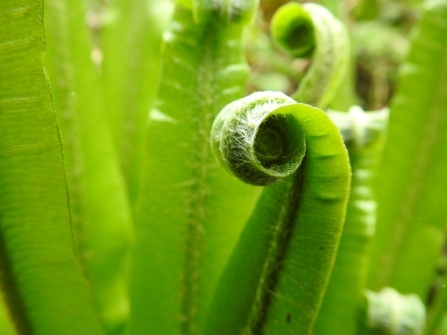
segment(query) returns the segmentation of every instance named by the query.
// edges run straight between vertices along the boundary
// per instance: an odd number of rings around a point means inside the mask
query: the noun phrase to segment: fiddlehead
[[[300,4],[296,3],[288,3],[280,8],[275,14],[271,22],[271,28],[272,36],[279,45],[296,57],[312,57],[312,63],[305,76],[299,84],[297,91],[292,96],[294,100],[322,108],[326,108],[334,96],[347,70],[350,46],[349,39],[345,27],[327,10],[322,6],[311,3]]]
[[[278,10],[272,19],[271,26],[271,32],[273,38],[279,46],[287,51],[293,56],[306,58],[311,57],[315,47],[315,34],[312,19],[303,6],[296,3],[289,3]]]
[[[274,325],[276,334],[289,333],[310,334],[318,312],[333,264],[344,218],[349,189],[350,171],[347,153],[337,128],[321,110],[304,104],[298,104],[279,92],[263,92],[254,94],[229,105],[222,111],[213,128],[212,143],[215,153],[224,155],[220,158],[221,163],[234,174],[256,184],[276,184],[265,187],[256,207],[247,223],[230,260],[221,278],[204,327],[202,334],[210,334],[217,328],[222,335],[249,334],[265,334]],[[284,170],[289,171],[290,175],[279,182],[276,175],[271,179],[271,171],[263,167],[264,152],[274,152],[276,158],[290,155],[296,161],[292,164],[289,160],[285,160]],[[256,143],[264,140],[265,136],[268,150],[260,150]],[[293,144],[298,147],[287,151],[285,155],[277,155]],[[255,158],[254,163],[247,168],[249,157]],[[225,138],[234,135],[235,142]],[[252,180],[247,172],[255,172]],[[236,150],[236,154],[228,153],[232,148]],[[259,178],[259,171],[266,174]],[[273,128],[276,134],[270,133]],[[245,153],[239,152],[247,148]]]
[[[255,185],[269,185],[277,182],[295,172],[300,164],[304,155],[305,147],[304,134],[301,127],[291,115],[283,114],[278,107],[294,104],[294,100],[280,93],[272,92],[268,95],[261,93],[255,93],[241,102],[241,99],[226,106],[215,120],[212,130],[212,148],[220,165],[245,182]]]

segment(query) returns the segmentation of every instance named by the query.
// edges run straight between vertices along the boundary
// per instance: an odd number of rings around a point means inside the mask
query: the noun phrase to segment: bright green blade
[[[66,182],[58,127],[51,100],[49,84],[43,65],[44,49],[43,2],[34,0],[5,0],[0,3],[0,234],[0,273],[3,290],[20,334],[59,335],[103,334],[91,301],[91,296],[74,252],[68,205]]]
[[[376,238],[374,242],[369,279],[369,287],[376,291],[385,285],[395,287],[400,293],[415,293],[425,300],[444,241],[447,218],[447,194],[445,185],[447,157],[447,3],[443,1],[431,1],[427,5],[414,36],[410,52],[400,74],[398,90],[391,107],[389,133],[377,188],[379,202]]]
[[[243,58],[241,45],[242,29],[252,16],[256,2],[243,0],[237,3],[241,7],[233,8],[231,1],[219,3],[223,7],[207,8],[208,4],[199,4],[195,11],[200,21],[194,21],[192,11],[181,3],[177,3],[173,20],[168,31],[164,36],[162,75],[157,106],[151,113],[145,147],[142,175],[136,209],[136,244],[132,255],[131,281],[132,315],[130,325],[130,334],[196,334],[203,320],[203,315],[222,269],[254,204],[257,190],[227,175],[217,166],[209,145],[209,135],[213,119],[226,104],[243,96],[248,70]]]
[[[101,31],[101,40],[103,55],[103,86],[107,111],[107,118],[110,123],[114,142],[120,157],[121,166],[133,200],[134,198],[138,180],[136,175],[141,158],[141,153],[148,115],[154,103],[159,74],[160,52],[160,47],[162,35],[170,19],[173,4],[171,0],[118,0],[113,2],[107,10],[105,24]]]
[[[278,92],[257,92],[228,106],[235,113],[229,113],[223,126],[220,150],[235,171],[242,169],[246,180],[253,176],[252,182],[258,183],[259,177],[253,171],[261,171],[268,175],[276,175],[277,165],[288,163],[288,158],[293,158],[294,148],[300,146],[306,149],[304,160],[298,171],[289,170],[290,175],[275,185],[265,187],[255,209],[245,227],[221,278],[209,311],[203,335],[217,333],[221,335],[280,334],[311,334],[313,325],[317,317],[333,266],[343,225],[349,193],[350,171],[347,151],[337,128],[322,110],[303,104],[296,104],[293,100]],[[271,153],[281,153],[274,162],[263,160],[265,148]],[[233,160],[225,153],[229,147],[236,150]],[[294,137],[304,131],[305,139],[298,142]],[[247,157],[253,157],[250,161],[254,168],[246,169]],[[270,145],[259,146],[270,139]],[[298,163],[303,158],[297,155]]]
[[[51,86],[54,105],[60,126],[69,191],[71,215],[76,239],[78,255],[93,293],[95,305],[107,333],[113,334],[123,330],[129,311],[129,302],[127,297],[124,268],[131,235],[131,218],[125,185],[121,175],[118,161],[108,129],[102,101],[99,76],[96,72],[90,57],[90,41],[84,17],[84,12],[81,0],[52,0],[45,3],[46,54],[45,59]]]
[[[321,309],[313,331],[314,335],[326,335],[339,334],[350,335],[357,334],[357,318],[359,306],[364,296],[370,246],[374,235],[377,207],[375,194],[372,189],[376,178],[378,164],[382,151],[389,113],[387,109],[378,111],[364,112],[359,106],[355,106],[350,109],[349,113],[329,111],[328,115],[340,129],[348,149],[352,172],[351,191],[347,208],[345,223],[333,271],[326,291]]]

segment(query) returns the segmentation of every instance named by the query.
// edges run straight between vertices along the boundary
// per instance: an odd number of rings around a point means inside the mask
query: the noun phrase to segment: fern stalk
[[[196,334],[203,322],[203,315],[218,278],[241,229],[253,206],[257,190],[227,176],[216,166],[209,145],[209,133],[213,119],[222,107],[243,95],[248,69],[242,57],[241,40],[242,29],[250,20],[256,3],[248,1],[218,3],[177,3],[169,30],[164,35],[161,82],[156,108],[151,111],[147,133],[139,191],[136,207],[136,243],[133,252],[131,271],[132,317],[130,323],[130,334],[162,333],[167,334]]]
[[[276,184],[265,187],[256,207],[247,223],[221,279],[208,315],[207,323],[202,334],[209,334],[216,328],[221,335],[287,333],[310,334],[320,308],[335,258],[344,218],[349,191],[350,171],[347,153],[337,128],[321,110],[304,104],[296,104],[294,100],[276,92],[260,92],[230,104],[221,114],[224,121],[220,137],[220,153],[223,161],[228,163],[233,174],[245,176],[244,180],[257,184]],[[268,176],[278,176],[280,170],[283,177],[272,181]],[[218,133],[219,118],[212,130]],[[268,136],[263,135],[263,128],[269,129]],[[259,179],[259,172],[267,176]],[[232,147],[225,143],[234,141]],[[266,161],[266,152],[270,153]],[[252,169],[255,173],[246,173]]]

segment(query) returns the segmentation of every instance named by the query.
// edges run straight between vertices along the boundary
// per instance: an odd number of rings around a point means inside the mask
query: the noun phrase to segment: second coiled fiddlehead
[[[319,5],[311,3],[300,4],[296,3],[288,3],[280,8],[275,14],[271,22],[271,30],[273,39],[284,49],[289,52],[292,56],[305,58],[312,57],[312,63],[305,76],[301,81],[297,90],[292,96],[294,100],[322,108],[327,107],[333,98],[347,70],[350,51],[349,37],[343,24],[338,20],[326,9]]]
[[[216,120],[213,128],[212,145],[222,164],[234,174],[253,184],[275,184],[265,188],[244,230],[220,281],[202,334],[210,334],[217,328],[220,335],[251,334],[266,334],[273,326],[277,334],[310,334],[320,307],[334,261],[343,223],[349,191],[350,170],[347,152],[337,128],[321,110],[299,103],[279,92],[263,92],[254,94],[228,105]],[[285,171],[282,180],[277,179],[276,171],[281,170],[275,161],[273,171],[265,168],[264,156],[266,152],[271,153],[280,161],[288,157],[294,157],[295,163],[285,160]],[[238,149],[249,148],[249,153],[236,153],[234,160],[227,150],[233,148]],[[250,165],[246,160],[250,156],[254,158]],[[297,147],[287,151],[292,144]],[[295,128],[296,134],[289,130]],[[263,142],[261,149],[259,141]]]

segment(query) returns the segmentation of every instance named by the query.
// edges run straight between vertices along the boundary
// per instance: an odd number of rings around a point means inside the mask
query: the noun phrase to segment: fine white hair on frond
[[[300,149],[292,148],[303,141],[300,136],[304,138],[299,123],[290,124],[287,115],[275,114],[278,108],[297,103],[292,99],[280,92],[257,92],[245,98],[235,101],[224,108],[214,122],[211,138],[213,150],[218,160],[225,169],[244,181],[256,185],[267,185],[275,183],[296,170],[302,158],[304,147]],[[291,129],[293,126],[297,127],[296,131]]]

